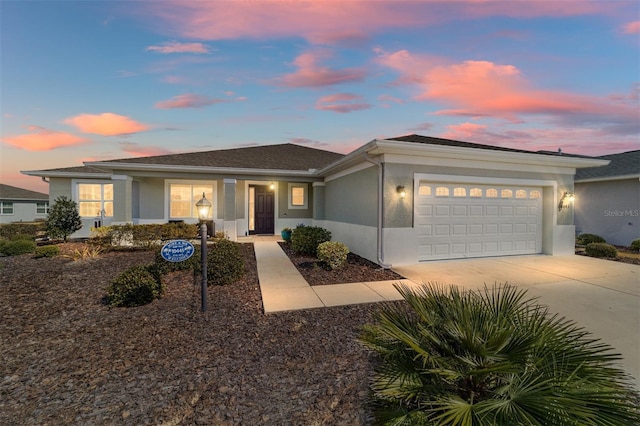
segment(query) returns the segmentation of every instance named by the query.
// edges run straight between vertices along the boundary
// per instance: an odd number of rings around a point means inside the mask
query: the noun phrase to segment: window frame
[[[49,213],[49,201],[38,201],[34,204],[36,204],[36,214],[41,215],[45,215]],[[43,205],[43,211],[39,211],[40,205]]]
[[[215,220],[216,204],[216,197],[217,181],[213,180],[189,180],[167,179],[165,182],[165,216],[167,220],[199,221],[198,213],[195,206],[195,203],[202,198],[202,194],[194,193],[194,186],[205,187],[211,187],[211,199],[207,194],[207,200],[212,203],[207,220]],[[172,185],[176,185],[191,186],[191,202],[189,203],[190,211],[190,216],[171,216],[171,189]]]
[[[288,183],[288,209],[295,209],[304,210],[308,209],[309,201],[309,183]],[[302,205],[293,205],[293,189],[303,189],[303,200],[304,200]]]
[[[81,218],[91,218],[100,217],[113,218],[115,215],[115,205],[114,200],[115,196],[114,192],[115,188],[113,181],[89,181],[83,180],[75,182],[75,200],[78,206],[78,212]],[[100,185],[100,199],[85,199],[81,198],[81,190],[80,192],[81,185]],[[99,211],[95,214],[91,215],[82,215],[82,203],[99,203],[100,205]],[[107,186],[111,184],[111,199],[104,199],[105,190],[105,186]],[[105,207],[106,203],[111,203],[111,214],[107,214],[107,210]]]
[[[0,201],[0,215],[7,215],[7,216],[11,215],[15,215],[15,206],[14,202],[10,201]],[[8,212],[7,211],[5,211],[10,209],[12,211]]]

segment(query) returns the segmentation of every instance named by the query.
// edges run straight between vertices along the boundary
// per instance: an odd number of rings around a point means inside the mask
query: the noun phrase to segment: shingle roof
[[[4,184],[0,184],[0,199],[11,200],[48,200],[49,196],[46,194]]]
[[[104,167],[108,167],[109,163],[166,165],[177,166],[193,166],[248,169],[297,170],[319,169],[343,157],[343,154],[291,144],[280,144],[276,145],[270,145],[218,150],[134,158],[105,161],[98,163]]]
[[[473,143],[454,140],[412,134],[409,135],[391,138],[387,138],[384,140],[389,140],[425,144],[457,147],[479,149],[522,153],[533,154],[539,154],[557,156],[575,157],[580,158],[594,158],[586,156],[546,151],[532,151],[517,149],[496,146]]]
[[[610,178],[620,176],[627,176],[629,175],[636,176],[640,175],[640,150],[635,150],[622,153],[606,155],[597,158],[601,159],[610,160],[609,165],[600,167],[590,167],[577,170],[575,177],[575,181],[603,178]]]
[[[108,173],[107,171],[95,167],[89,166],[72,166],[74,167],[59,168],[40,170],[40,172],[50,172],[63,173],[94,174],[101,174]]]

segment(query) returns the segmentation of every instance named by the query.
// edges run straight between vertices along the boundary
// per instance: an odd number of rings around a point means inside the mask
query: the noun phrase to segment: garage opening
[[[418,236],[418,257],[420,261],[512,255],[535,254],[542,252],[542,186],[485,185],[470,183],[420,181],[417,190],[414,212],[414,223]]]

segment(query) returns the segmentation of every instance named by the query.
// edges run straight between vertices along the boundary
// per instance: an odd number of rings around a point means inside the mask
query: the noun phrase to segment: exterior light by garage
[[[396,188],[396,190],[399,195],[401,199],[405,199],[406,197],[406,191],[404,186],[400,185],[399,184]]]
[[[575,197],[574,193],[565,191],[559,203],[558,207],[558,211],[560,211],[567,208],[574,203]]]
[[[201,309],[203,313],[207,310],[207,231],[206,221],[209,216],[209,211],[213,204],[207,200],[203,192],[203,197],[195,204],[198,212],[200,224],[201,250],[201,268],[202,272],[201,291]]]

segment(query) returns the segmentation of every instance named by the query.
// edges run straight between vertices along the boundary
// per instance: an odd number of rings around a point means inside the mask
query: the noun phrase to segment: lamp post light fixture
[[[201,308],[202,312],[207,311],[207,280],[208,282],[207,273],[207,228],[206,221],[209,216],[209,211],[213,204],[207,200],[204,193],[203,194],[202,198],[195,204],[197,209],[200,223],[201,251],[201,269],[202,273],[201,284]]]

